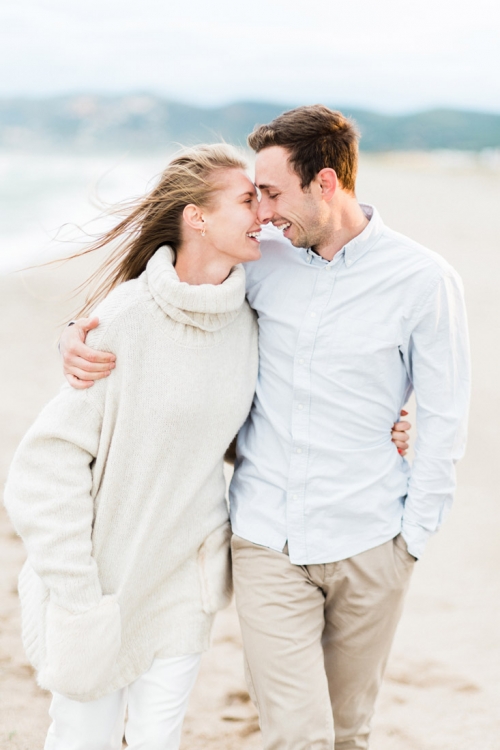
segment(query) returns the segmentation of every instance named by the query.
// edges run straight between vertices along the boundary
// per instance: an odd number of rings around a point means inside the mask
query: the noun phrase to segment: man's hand
[[[91,387],[95,381],[109,376],[115,365],[116,356],[110,353],[94,350],[86,346],[85,341],[88,331],[95,328],[99,325],[99,319],[95,318],[80,318],[74,324],[65,328],[60,338],[60,351],[63,357],[63,367],[64,373],[70,385],[76,389],[85,389]]]
[[[411,424],[407,420],[394,423],[392,433],[392,441],[396,446],[400,455],[405,456],[409,446],[409,436],[407,431],[411,429]],[[408,412],[404,410],[401,411],[401,416],[407,416]]]

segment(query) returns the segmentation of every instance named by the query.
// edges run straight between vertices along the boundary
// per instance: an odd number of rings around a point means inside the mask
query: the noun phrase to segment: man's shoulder
[[[384,226],[381,236],[377,244],[379,248],[385,247],[390,252],[394,253],[394,260],[411,266],[415,273],[419,272],[425,276],[438,278],[448,277],[459,278],[457,272],[453,267],[442,255],[399,232],[388,227]]]

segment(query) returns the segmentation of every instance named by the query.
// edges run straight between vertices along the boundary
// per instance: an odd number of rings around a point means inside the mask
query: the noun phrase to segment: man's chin
[[[306,249],[310,247],[310,245],[305,238],[301,237],[292,237],[294,236],[287,238],[294,247],[298,248],[302,248]]]
[[[303,248],[307,249],[311,246],[307,239],[302,235],[294,233],[294,227],[292,224],[288,229],[283,232],[283,236],[296,248]]]

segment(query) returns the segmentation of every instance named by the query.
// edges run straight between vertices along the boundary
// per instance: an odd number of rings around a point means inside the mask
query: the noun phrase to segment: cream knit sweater
[[[245,301],[244,268],[235,267],[224,284],[193,286],[180,282],[173,267],[171,249],[158,249],[140,278],[118,286],[96,310],[101,325],[87,337],[89,345],[117,354],[117,365],[110,377],[81,392],[64,385],[58,396],[46,406],[19,446],[8,477],[5,500],[12,522],[26,544],[28,556],[19,581],[23,617],[23,638],[28,657],[37,670],[40,686],[81,701],[92,700],[127,685],[148,669],[154,659],[199,652],[207,648],[214,613],[227,604],[231,593],[228,545],[230,536],[223,471],[223,454],[250,411],[257,373],[257,330],[254,315]]]

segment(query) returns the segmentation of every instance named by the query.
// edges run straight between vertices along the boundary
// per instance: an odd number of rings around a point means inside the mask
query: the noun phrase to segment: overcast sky
[[[23,0],[2,0],[0,8],[0,96],[43,95],[86,91],[112,93],[146,91],[186,102],[211,105],[238,100],[263,100],[291,104],[320,102],[398,112],[437,106],[463,107],[500,112],[500,0],[419,0],[415,2],[400,0],[225,0]]]

